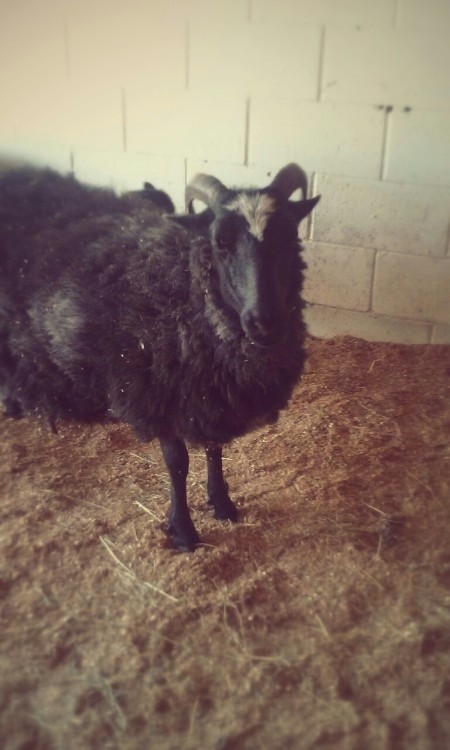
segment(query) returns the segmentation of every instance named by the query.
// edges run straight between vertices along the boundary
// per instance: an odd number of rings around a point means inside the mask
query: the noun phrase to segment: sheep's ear
[[[300,223],[304,218],[310,214],[315,207],[319,201],[321,196],[320,195],[313,198],[294,202],[295,201],[289,202],[290,208],[294,215],[296,219],[297,223]]]
[[[165,218],[191,231],[198,231],[203,229],[207,229],[214,219],[214,213],[209,209],[207,209],[197,214],[166,214]]]

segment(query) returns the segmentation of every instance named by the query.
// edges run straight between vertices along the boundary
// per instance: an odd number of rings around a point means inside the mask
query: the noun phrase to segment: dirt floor
[[[0,745],[3,750],[236,750],[443,750],[450,746],[450,347],[374,344],[347,338],[328,341],[310,340],[307,373],[280,422],[228,446],[225,466],[231,494],[241,510],[240,524],[215,522],[206,506],[203,454],[191,452],[190,500],[194,521],[206,544],[192,555],[172,550],[162,529],[168,502],[168,482],[157,444],[140,444],[124,425],[89,428],[61,423],[57,436],[43,422],[0,420],[1,551],[0,556]]]

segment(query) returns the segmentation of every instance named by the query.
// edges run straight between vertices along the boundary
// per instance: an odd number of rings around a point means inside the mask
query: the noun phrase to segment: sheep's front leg
[[[194,551],[195,547],[202,542],[191,519],[187,502],[186,482],[189,466],[189,456],[184,442],[176,438],[160,439],[161,450],[171,479],[171,501],[168,522],[168,530],[175,546],[182,551]]]
[[[19,419],[23,418],[23,414],[22,409],[18,401],[10,397],[6,397],[3,401],[4,409],[4,415],[11,418],[19,420]]]
[[[238,511],[235,505],[230,498],[228,492],[228,486],[223,476],[222,463],[222,447],[207,447],[205,450],[207,462],[207,480],[208,502],[214,509],[214,514],[216,518],[222,520],[227,519],[236,522],[238,519]]]

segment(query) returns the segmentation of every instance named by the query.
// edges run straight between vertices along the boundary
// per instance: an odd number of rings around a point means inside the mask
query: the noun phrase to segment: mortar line
[[[306,237],[308,241],[314,241],[315,210],[309,214],[307,228],[307,237]],[[308,192],[308,198],[314,196],[317,192],[317,172],[313,172]]]
[[[378,252],[376,249],[373,254],[371,272],[370,286],[369,293],[369,303],[368,312],[373,314],[373,300],[374,296],[375,276],[375,270],[377,262]]]
[[[374,302],[376,281],[378,272],[379,260],[381,254],[379,250],[375,252],[372,282],[370,298],[370,303],[369,312],[373,314],[380,315],[374,309]],[[387,315],[384,317],[395,317],[391,316]]]
[[[315,170],[312,174],[312,176],[310,186],[309,196],[307,197],[312,197],[316,194],[318,189],[317,185],[318,181],[318,174]]]
[[[182,211],[187,213],[186,196],[187,174],[188,169],[187,162],[187,157],[184,157],[182,162],[183,164],[183,194],[184,196],[182,206],[183,206]]]
[[[188,91],[190,83],[190,62],[191,64],[190,55],[190,41],[191,33],[190,20],[187,18],[185,28],[185,89]]]
[[[323,101],[323,92],[324,82],[323,78],[324,74],[325,58],[326,32],[326,26],[322,25],[320,32],[319,52],[318,75],[317,101]]]
[[[62,21],[63,27],[64,52],[65,70],[67,78],[69,81],[71,78],[70,51],[69,34],[68,22],[66,13],[63,13]]]
[[[248,167],[249,161],[249,152],[250,130],[250,106],[251,99],[249,95],[246,100],[245,113],[245,130],[244,153],[244,165]]]
[[[125,88],[121,87],[121,109],[122,131],[122,139],[123,151],[126,152],[127,150],[127,110],[126,93]]]
[[[399,27],[400,16],[401,4],[402,0],[396,0],[394,11],[393,28],[398,29]]]
[[[385,107],[384,121],[382,140],[380,166],[380,175],[379,177],[381,181],[385,180],[387,169],[388,153],[390,140],[391,126],[391,118],[392,106]]]

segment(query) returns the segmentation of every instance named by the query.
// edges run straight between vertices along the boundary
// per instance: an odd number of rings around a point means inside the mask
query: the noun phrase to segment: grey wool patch
[[[74,342],[83,324],[83,316],[74,299],[67,290],[60,290],[48,299],[47,303],[36,305],[33,310],[33,317],[39,327],[47,334],[53,358],[60,366],[64,366],[76,358]]]

